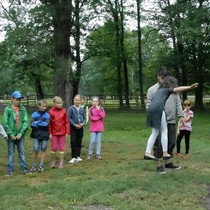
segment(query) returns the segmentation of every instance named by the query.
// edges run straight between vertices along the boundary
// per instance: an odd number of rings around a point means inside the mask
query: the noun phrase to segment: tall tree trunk
[[[179,65],[181,69],[181,75],[182,83],[183,85],[187,85],[188,84],[187,77],[187,70],[185,66],[184,51],[184,46],[178,39],[177,44],[178,54],[179,64]],[[187,93],[185,90],[183,93],[182,91],[183,100],[187,99]]]
[[[76,57],[76,73],[75,71],[73,80],[74,88],[73,94],[75,95],[78,94],[79,88],[79,84],[81,76],[81,71],[82,65],[80,51],[80,37],[81,33],[80,28],[80,12],[81,10],[80,5],[80,1],[75,0],[75,8],[74,12],[75,16],[75,39]]]
[[[69,107],[72,103],[73,93],[73,85],[71,60],[70,37],[71,30],[72,26],[71,20],[72,8],[72,4],[71,0],[51,0],[50,2],[52,6],[52,11],[54,31],[54,35],[55,57],[55,63],[54,82],[55,94],[59,96],[64,100],[65,106]]]
[[[195,92],[195,107],[199,109],[203,109],[203,89],[204,77],[204,73],[203,64],[205,61],[203,59],[204,55],[203,50],[203,44],[200,42],[198,46],[198,58],[197,58],[198,60],[197,65],[198,63],[197,67],[198,67],[197,69],[196,80],[199,84],[199,85]]]
[[[137,4],[137,18],[138,34],[138,60],[139,72],[138,70],[139,74],[139,89],[140,93],[141,107],[144,108],[145,108],[144,94],[143,89],[143,66],[142,53],[142,49],[141,34],[142,36],[141,31],[141,21],[140,6],[141,2],[140,0],[136,0]]]
[[[119,102],[120,108],[123,108],[123,104],[122,91],[122,86],[121,69],[122,62],[121,58],[120,41],[120,36],[119,19],[117,10],[118,6],[117,0],[115,0],[115,9],[113,9],[113,14],[115,25],[115,31],[116,41],[117,57],[117,72],[118,88],[118,92]]]
[[[198,58],[197,67],[198,67],[196,77],[197,81],[199,84],[197,91],[196,89],[195,100],[195,107],[199,109],[203,109],[203,96],[204,72],[205,59],[204,46],[204,39],[205,38],[197,36],[198,44],[198,51],[197,60]],[[199,4],[198,11],[199,9],[201,14],[202,12],[204,0],[199,0]],[[198,22],[198,26],[200,30],[201,32],[202,30],[201,26],[203,22],[202,18],[203,19],[201,15],[200,18]]]
[[[127,60],[125,52],[124,37],[124,14],[123,5],[123,1],[121,0],[120,11],[120,15],[121,19],[120,24],[121,28],[120,41],[120,46],[122,58],[123,64],[124,74],[125,90],[125,95],[126,107],[129,108],[130,108],[129,95],[129,88],[128,71]]]
[[[40,79],[39,75],[37,75],[33,74],[33,79],[36,93],[37,99],[43,99],[44,97],[44,95]]]

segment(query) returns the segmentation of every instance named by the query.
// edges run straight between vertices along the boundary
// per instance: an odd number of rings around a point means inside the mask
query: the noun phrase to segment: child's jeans
[[[91,132],[90,134],[90,138],[89,151],[89,155],[92,155],[93,153],[94,147],[95,141],[96,143],[96,155],[100,156],[101,154],[101,142],[102,132]]]
[[[34,152],[38,153],[41,149],[42,152],[46,151],[47,147],[48,140],[42,140],[34,139]]]
[[[11,140],[9,137],[7,141],[8,141],[8,172],[13,171],[14,171],[14,159],[15,145],[17,145],[18,154],[19,158],[20,166],[21,170],[23,170],[27,169],[27,166],[25,158],[24,149],[24,143],[25,139],[23,135],[20,140]]]

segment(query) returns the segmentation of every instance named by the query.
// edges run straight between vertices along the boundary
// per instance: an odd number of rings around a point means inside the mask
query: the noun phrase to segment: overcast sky
[[[3,41],[4,40],[5,32],[3,30],[3,26],[8,22],[5,19],[1,18],[1,15],[0,18],[0,41]],[[146,0],[146,4],[145,2],[143,7],[145,11],[145,9],[146,9],[150,10],[149,9],[154,7],[154,5],[150,3],[151,1],[149,3],[149,0]],[[8,0],[0,0],[0,11],[1,13],[2,7],[1,5],[4,5],[6,8],[8,5]],[[129,28],[134,29],[136,29],[136,21],[132,21],[132,18],[130,22],[129,20],[130,25],[129,23]],[[136,1],[134,0],[128,0],[132,3],[135,3],[136,6]]]

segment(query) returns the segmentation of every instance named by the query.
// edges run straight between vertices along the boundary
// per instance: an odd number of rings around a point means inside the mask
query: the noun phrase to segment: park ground
[[[68,138],[67,142],[65,160],[65,169],[50,169],[50,149],[48,149],[44,173],[37,173],[30,175],[25,175],[20,172],[18,161],[17,151],[15,157],[15,172],[13,176],[5,178],[7,159],[7,146],[5,141],[1,137],[0,156],[0,192],[1,202],[0,209],[16,210],[41,209],[48,209],[61,210],[65,209],[76,210],[152,210],[160,209],[171,210],[186,210],[209,209],[210,163],[209,119],[210,111],[195,111],[195,116],[193,120],[193,129],[191,137],[191,153],[189,158],[174,158],[173,162],[181,166],[181,170],[167,170],[166,174],[161,175],[156,172],[156,163],[152,161],[147,161],[143,160],[144,151],[146,146],[147,139],[150,134],[150,129],[145,127],[146,113],[143,111],[107,111],[107,115],[105,119],[105,131],[103,135],[102,152],[103,160],[99,161],[94,158],[90,161],[86,160],[88,152],[89,137],[88,124],[85,130],[85,135],[83,140],[82,157],[84,161],[76,164],[69,164],[68,162],[71,158]],[[30,167],[32,161],[33,145],[33,141],[29,139],[30,129],[26,133],[26,140],[25,147],[27,161]],[[184,152],[184,142],[182,142],[182,152]]]

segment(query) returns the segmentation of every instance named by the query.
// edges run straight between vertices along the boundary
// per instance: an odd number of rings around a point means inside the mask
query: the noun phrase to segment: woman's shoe
[[[163,156],[163,160],[167,160],[173,158],[173,155],[168,155],[170,156]]]
[[[150,156],[144,155],[144,160],[151,160],[158,161],[158,158],[154,157],[155,156]]]

